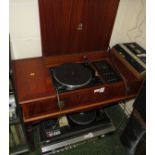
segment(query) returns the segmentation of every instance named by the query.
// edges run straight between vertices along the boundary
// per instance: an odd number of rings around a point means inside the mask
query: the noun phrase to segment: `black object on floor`
[[[124,145],[128,150],[129,155],[141,155],[146,154],[146,82],[144,82],[142,86],[138,96],[135,101],[134,105],[134,109],[131,115],[128,123],[121,137],[122,142]]]

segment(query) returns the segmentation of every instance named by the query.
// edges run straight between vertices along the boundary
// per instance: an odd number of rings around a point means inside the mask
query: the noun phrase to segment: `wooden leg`
[[[30,126],[26,126],[26,136],[29,147],[29,148],[32,152],[35,148],[34,139],[33,128]]]

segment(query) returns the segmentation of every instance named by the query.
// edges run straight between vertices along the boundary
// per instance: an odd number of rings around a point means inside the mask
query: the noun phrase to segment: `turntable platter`
[[[82,65],[83,64],[72,63],[69,63],[61,65],[57,67],[56,67],[53,73],[54,78],[56,81],[64,86],[65,86],[70,89],[78,88],[86,85],[92,80],[92,74],[90,70]]]
[[[96,111],[94,110],[91,111],[83,112],[70,115],[69,114],[69,119],[73,121],[75,123],[79,125],[85,125],[89,124],[95,120],[96,116]]]

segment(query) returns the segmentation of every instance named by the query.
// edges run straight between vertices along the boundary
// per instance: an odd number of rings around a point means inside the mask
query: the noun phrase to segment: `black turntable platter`
[[[67,88],[72,89],[81,87],[86,85],[89,84],[92,79],[92,72],[86,67],[81,64],[75,63],[65,63],[67,64],[63,64],[55,68],[53,72],[53,76],[56,81],[60,84],[67,87]]]
[[[95,120],[96,116],[96,111],[95,110],[91,110],[93,111],[82,112],[69,115],[69,119],[73,121],[75,123],[79,125],[85,125],[89,124]]]

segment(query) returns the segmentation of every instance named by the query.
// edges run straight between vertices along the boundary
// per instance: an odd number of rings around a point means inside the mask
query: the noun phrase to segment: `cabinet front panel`
[[[40,116],[54,112],[58,110],[57,104],[57,100],[55,99],[46,99],[48,100],[44,100],[33,102],[28,103],[21,105],[22,107],[24,118],[28,118]]]

